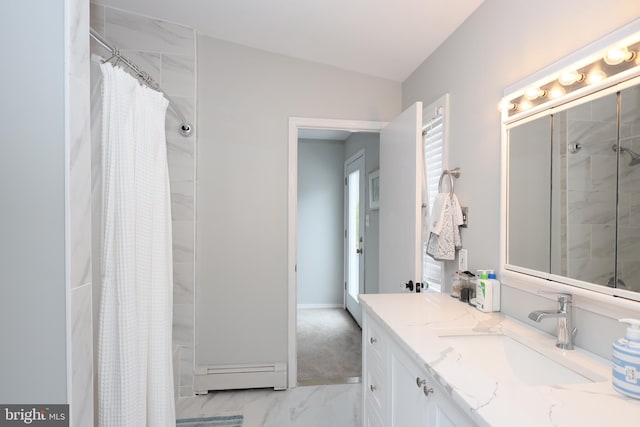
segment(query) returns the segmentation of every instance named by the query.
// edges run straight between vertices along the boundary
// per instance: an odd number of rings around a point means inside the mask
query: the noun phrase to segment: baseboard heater
[[[196,367],[194,374],[194,390],[195,394],[206,394],[211,390],[247,389],[250,388],[273,388],[276,390],[282,390],[287,388],[287,367],[286,363],[274,363],[272,364],[250,365],[229,365]]]

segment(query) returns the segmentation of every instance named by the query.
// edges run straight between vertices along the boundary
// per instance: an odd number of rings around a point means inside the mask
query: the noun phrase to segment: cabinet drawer
[[[386,335],[378,325],[370,318],[368,318],[365,339],[365,352],[372,357],[371,362],[375,362],[374,356],[377,360],[384,361],[389,341]]]
[[[370,350],[366,352],[366,365],[369,370],[373,369],[380,370],[384,370],[384,366],[386,365],[384,356],[381,351]]]
[[[385,394],[387,390],[387,386],[384,380],[384,372],[381,365],[374,367],[370,367],[365,374],[365,381],[363,393],[366,393],[366,401],[371,403],[374,406],[382,413],[383,407],[383,403],[385,400]]]

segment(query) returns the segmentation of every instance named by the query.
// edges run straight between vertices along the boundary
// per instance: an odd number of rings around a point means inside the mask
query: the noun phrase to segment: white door
[[[360,152],[345,162],[345,306],[360,326],[361,324],[361,309],[359,302],[358,295],[364,292],[364,258],[363,254],[364,218],[364,153]]]
[[[380,266],[379,285],[381,293],[400,292],[403,288],[403,284],[410,280],[415,283],[422,281],[422,266],[421,243],[422,175],[421,162],[422,102],[417,102],[402,113],[381,131],[380,140],[380,239],[379,262]]]

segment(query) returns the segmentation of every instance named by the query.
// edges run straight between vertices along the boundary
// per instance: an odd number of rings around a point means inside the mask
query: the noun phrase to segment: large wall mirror
[[[633,21],[505,90],[505,95],[499,105],[503,126],[503,199],[506,207],[503,218],[501,254],[504,273],[514,272],[511,278],[524,286],[544,284],[537,279],[526,279],[531,276],[640,302],[640,18]]]
[[[505,125],[507,141],[506,218],[506,268],[596,290],[600,287],[608,293],[640,300],[640,77],[618,84]]]

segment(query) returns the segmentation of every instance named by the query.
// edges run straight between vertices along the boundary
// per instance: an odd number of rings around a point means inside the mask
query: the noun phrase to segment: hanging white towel
[[[99,323],[98,373],[98,427],[114,427],[175,426],[175,415],[172,360],[172,300],[173,292],[171,214],[168,170],[166,154],[165,117],[168,101],[159,93],[141,85],[123,70],[106,63],[101,65],[103,76],[102,168],[103,178],[103,217],[102,290]]]
[[[433,205],[429,219],[430,219],[429,228],[429,232],[438,235],[440,234],[442,229],[445,218],[445,208],[448,201],[449,203],[449,194],[445,193],[439,193],[435,196]]]
[[[463,222],[462,212],[456,194],[451,194],[439,193],[435,199],[431,217],[429,238],[426,253],[436,260],[455,260],[455,251],[461,247],[461,240],[459,227]]]

